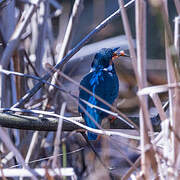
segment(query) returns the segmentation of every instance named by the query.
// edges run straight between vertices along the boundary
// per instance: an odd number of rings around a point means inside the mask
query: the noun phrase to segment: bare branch
[[[22,129],[32,130],[47,131],[56,131],[57,129],[57,119],[51,118],[45,118],[25,116],[16,115],[12,115],[4,113],[0,113],[0,124],[5,127],[17,128]],[[66,131],[71,131],[76,130],[81,128],[85,129],[94,133],[101,134],[109,136],[114,135],[118,135],[127,138],[139,139],[139,137],[137,136],[133,136],[118,132],[112,131],[103,130],[95,129],[88,127],[83,124],[82,123],[82,118],[80,117],[66,117],[56,114],[52,112],[43,111],[35,110],[31,110],[14,108],[12,110],[16,112],[20,112],[33,113],[40,114],[57,118],[61,118],[65,120],[64,122],[63,120],[63,130]],[[5,109],[1,109],[1,111],[5,110],[7,111],[11,111],[11,109],[7,108],[3,108]],[[78,121],[80,120],[81,122]]]

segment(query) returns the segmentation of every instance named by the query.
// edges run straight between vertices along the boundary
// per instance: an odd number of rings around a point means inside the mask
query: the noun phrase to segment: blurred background
[[[0,0],[0,64],[2,69],[19,72],[25,74],[29,74],[41,77],[49,71],[49,67],[54,66],[90,32],[105,19],[115,12],[119,7],[118,0],[86,0],[82,1],[66,0],[47,0],[43,1],[17,0]],[[102,48],[119,48],[129,53],[127,39],[123,27],[121,16],[119,16],[91,38],[81,50],[77,53],[63,66],[62,71],[63,72],[78,83],[85,74],[89,72],[91,63],[96,52]],[[72,132],[63,132],[61,138],[60,153],[64,153],[63,158],[59,158],[63,167],[73,167],[79,179],[110,179],[109,174],[94,156],[93,152],[86,147],[88,147],[81,135],[74,131]],[[162,21],[159,17],[159,12],[147,2],[147,30],[146,34],[147,44],[147,73],[148,85],[156,85],[165,84],[167,80],[166,76],[165,50],[164,44],[164,29]],[[59,113],[62,107],[62,103],[67,102],[65,116],[79,116],[77,109],[78,105],[77,100],[72,95],[78,97],[79,92],[77,84],[59,75],[54,80],[51,76],[50,82],[68,92],[64,93],[46,85],[39,91],[22,107],[28,109],[35,109],[55,112]],[[139,141],[120,138],[119,136],[112,136],[111,140],[99,142],[103,147],[100,154],[105,162],[115,168],[113,177],[119,179],[132,164],[129,164],[128,157],[133,163],[139,155]],[[127,116],[139,118],[139,101],[137,95],[137,85],[134,73],[132,67],[132,59],[124,57],[116,60],[115,65],[119,80],[120,86],[119,95],[116,106],[121,112],[124,112]],[[33,148],[30,160],[36,160],[43,157],[48,157],[53,154],[54,146],[55,132],[38,132],[13,129],[8,129],[7,131],[24,158],[26,157],[29,147],[32,142],[32,137],[36,136],[36,143],[33,144]],[[37,84],[37,80],[21,78],[6,73],[0,75],[0,105],[2,108],[9,107],[16,103],[32,88]],[[134,47],[136,47],[135,16],[135,5],[131,4],[127,9],[128,17],[134,41]],[[0,144],[1,157],[4,163],[3,167],[8,167],[17,163],[13,156],[6,162],[6,155],[10,152],[1,141]],[[169,20],[173,33],[174,31],[174,19],[178,14],[173,0],[168,0]],[[31,168],[39,167],[50,166],[48,161],[40,161],[30,164]],[[161,93],[160,97],[163,102],[167,100],[167,93]],[[110,128],[109,120],[105,122],[103,127]],[[77,152],[67,156],[66,153],[81,149]],[[151,117],[157,114],[156,110],[151,112]],[[25,23],[27,15],[31,10],[31,14]],[[116,123],[111,128],[120,128]],[[24,24],[25,28],[21,31],[20,25]],[[149,107],[153,107],[153,103],[149,101]],[[98,143],[96,151],[101,151]],[[124,0],[125,4],[131,0]],[[38,2],[37,6],[32,4]],[[130,132],[125,129],[123,132]],[[133,135],[138,133],[131,132]]]
[[[77,30],[75,30],[76,34],[73,38],[72,43],[72,47],[78,43],[81,39],[97,25],[103,20],[118,9],[118,0],[85,0],[83,10],[78,20]],[[159,19],[156,12],[147,4],[147,57],[151,59],[164,59],[164,36],[162,36],[162,29],[159,28],[162,24]],[[124,33],[121,16],[119,16],[111,23],[107,26],[101,31],[92,38],[88,43],[89,44],[102,40],[116,36],[124,35]],[[59,30],[58,27],[65,30],[68,22],[66,18],[68,19],[71,13],[72,8],[74,1],[69,1],[65,0],[60,2],[63,7],[63,16],[53,19],[54,31],[56,37],[58,37]],[[135,39],[135,10],[134,6],[127,9],[127,12],[133,36]],[[174,29],[174,25],[173,20],[177,13],[173,1],[169,0],[168,2],[169,14],[170,21],[173,31]],[[130,2],[129,0],[125,0],[124,3]]]

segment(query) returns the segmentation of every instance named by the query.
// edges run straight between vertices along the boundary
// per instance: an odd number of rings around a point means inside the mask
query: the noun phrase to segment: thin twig
[[[174,24],[174,45],[177,52],[177,55],[180,56],[179,52],[180,53],[179,47],[180,49],[180,15],[176,17],[175,16],[174,22],[175,26]],[[180,2],[179,3],[180,5]]]
[[[158,115],[162,121],[166,119],[167,119],[167,117],[162,105],[161,101],[158,95],[153,93],[151,93],[150,96],[152,99],[157,109],[158,113]]]
[[[136,170],[134,167],[135,166],[136,167],[140,166],[141,158],[140,156],[136,161],[135,160],[134,166],[133,166],[125,173],[121,179],[123,180],[127,180],[130,176],[132,173],[132,172]]]
[[[27,165],[30,164],[43,161],[46,160],[53,159],[54,157],[54,155],[53,155],[51,156],[50,156],[38,159],[28,162]],[[67,155],[71,155],[78,152],[83,150],[85,148],[83,147],[79,148],[79,149],[69,152],[66,153]],[[16,164],[18,165],[14,165],[8,168],[14,168],[22,166],[22,164]],[[63,154],[61,153],[56,155],[58,156],[57,157],[63,156]]]
[[[125,123],[132,128],[134,128],[134,126],[127,121],[122,118],[122,117],[117,114],[119,113],[115,113],[111,111],[105,109],[97,106],[88,102],[88,101],[83,100],[85,99],[80,99],[81,101],[90,107],[93,108],[100,110],[103,112],[105,112],[115,117],[116,117]]]
[[[31,141],[29,146],[28,151],[25,158],[25,164],[29,164],[28,163],[30,159],[34,149],[37,144],[38,140],[39,131],[35,131],[33,134]],[[22,179],[23,179],[23,177],[19,177]]]
[[[54,150],[53,155],[54,157],[52,162],[52,166],[53,168],[57,168],[59,163],[57,165],[57,156],[59,152],[60,141],[61,137],[62,126],[63,120],[62,118],[64,116],[65,108],[66,108],[66,104],[65,101],[62,105],[60,114],[62,117],[61,117],[59,118],[57,130],[56,135],[54,142]]]
[[[40,76],[36,69],[29,58],[29,57],[25,49],[22,50],[25,57],[31,67],[34,72],[34,73],[37,77],[41,77]]]
[[[31,156],[36,145],[38,141],[38,137],[39,133],[38,131],[35,131],[33,134],[31,142],[29,147],[28,150],[25,160],[25,163],[28,164]]]
[[[98,159],[105,169],[109,171],[113,169],[111,167],[107,167],[105,163],[103,161],[100,156],[96,151],[92,144],[91,143],[88,139],[87,134],[86,136],[85,132],[81,132],[82,135],[87,143],[87,144],[89,147],[94,153]]]
[[[10,138],[2,128],[0,127],[1,140],[3,141],[9,150],[14,152],[14,154],[16,157],[18,162],[22,164],[25,169],[29,170],[32,175],[32,177],[34,180],[38,180],[37,179],[35,176],[36,173],[26,165],[22,156],[18,150],[13,144]]]

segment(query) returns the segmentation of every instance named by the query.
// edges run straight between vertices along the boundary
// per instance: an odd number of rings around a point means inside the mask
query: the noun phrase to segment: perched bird
[[[119,89],[119,84],[113,61],[113,59],[118,57],[121,56],[127,56],[121,51],[120,53],[116,53],[117,49],[103,48],[97,53],[96,54],[93,61],[91,65],[91,70],[88,74],[84,76],[80,83],[80,85],[84,87],[88,90],[92,92],[92,94],[89,93],[80,87],[79,90],[79,105],[78,109],[84,119],[87,126],[93,128],[98,129],[97,125],[93,122],[89,115],[100,125],[103,118],[107,117],[109,115],[106,113],[99,109],[90,107],[88,104],[89,103],[91,104],[107,110],[110,110],[109,106],[108,106],[95,97],[95,95],[101,98],[105,101],[112,105],[116,98],[117,98]],[[88,139],[91,140],[95,140],[97,139],[97,135],[93,133],[89,132],[88,133]]]

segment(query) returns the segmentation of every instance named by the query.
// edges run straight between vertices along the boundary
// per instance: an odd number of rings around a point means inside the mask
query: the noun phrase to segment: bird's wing
[[[117,74],[112,74],[106,71],[103,71],[99,74],[95,74],[97,73],[93,72],[87,75],[81,80],[80,85],[86,88],[90,91],[97,96],[98,96],[110,104],[113,104],[114,100],[116,99],[118,95],[119,87],[118,79],[116,75]],[[81,104],[86,110],[86,106],[88,106],[80,100],[80,99],[84,99],[84,100],[89,102],[89,103],[93,104],[102,108],[108,109],[110,108],[101,101],[97,99],[87,92],[80,88],[79,94],[79,104]],[[83,112],[79,105],[79,112],[81,113]]]
[[[105,95],[105,101],[106,99],[109,104],[113,104],[113,103],[118,96],[119,90],[119,82],[118,78],[116,74],[114,74],[110,76],[107,76],[106,82],[110,82],[106,84],[107,88],[106,86],[107,91]]]
[[[102,73],[104,74],[104,78],[99,85],[99,86],[103,87],[101,88],[102,90],[99,95],[100,95],[100,97],[108,103],[111,104],[113,104],[114,100],[117,98],[119,90],[119,82],[117,77],[116,74],[112,74],[107,72]],[[97,106],[98,105],[103,108],[107,109],[111,109],[108,106],[103,103],[98,101],[98,102]]]

